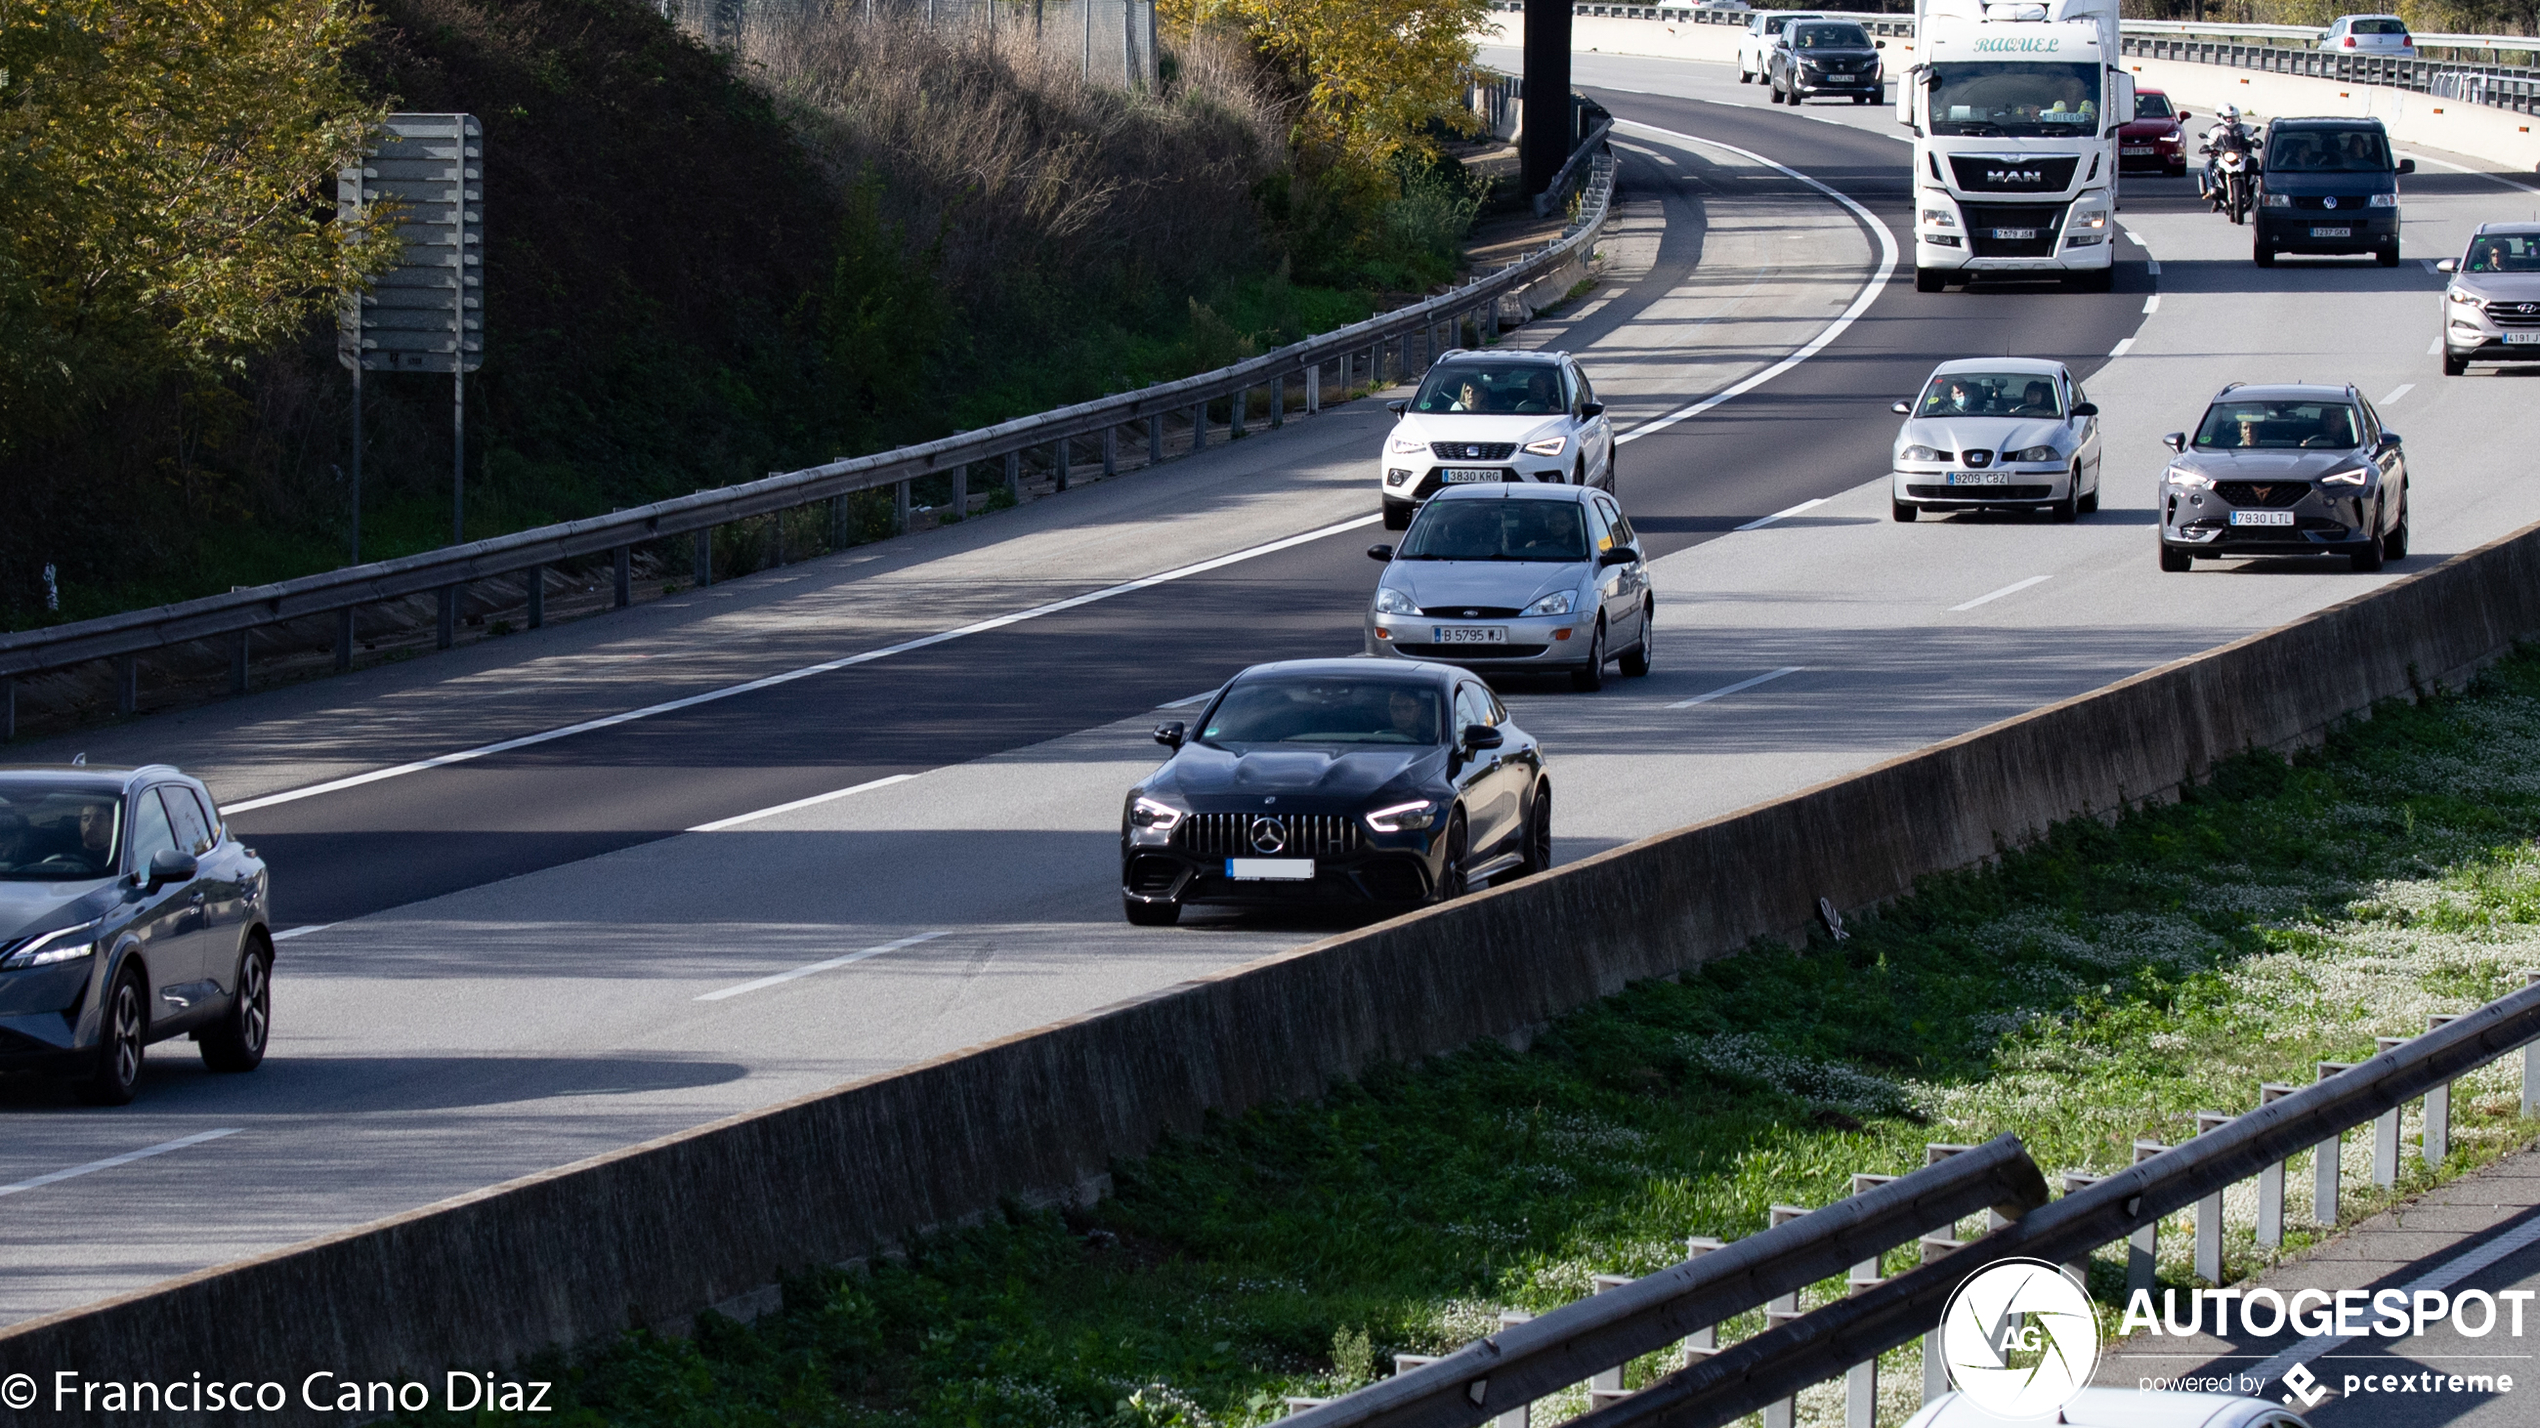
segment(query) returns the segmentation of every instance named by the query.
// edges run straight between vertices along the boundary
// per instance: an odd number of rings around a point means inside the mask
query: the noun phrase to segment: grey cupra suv
[[[261,858],[232,838],[205,786],[167,765],[122,769],[74,766],[0,767],[0,1070],[68,1073],[83,1099],[100,1104],[127,1104],[136,1092],[146,1044],[185,1034],[197,1041],[204,1064],[216,1071],[252,1071],[263,1059],[270,1031],[273,946],[268,919],[268,871]]]
[[[2406,556],[2409,537],[2408,474],[2400,437],[2382,426],[2377,413],[2353,386],[2231,384],[2216,395],[2194,433],[2172,432],[2163,440],[2176,454],[2163,475],[2159,496],[2161,569],[2187,572],[2196,558],[2343,554],[2362,572]]]

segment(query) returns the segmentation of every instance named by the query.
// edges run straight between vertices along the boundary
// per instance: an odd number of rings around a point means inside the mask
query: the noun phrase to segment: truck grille
[[[2061,193],[2070,187],[2079,156],[2038,155],[2013,157],[1954,154],[1949,160],[1959,188],[1964,192],[2030,194]]]
[[[2298,504],[2311,490],[2310,484],[2302,481],[2285,480],[2269,482],[2228,481],[2216,483],[2217,496],[2232,506],[2244,508],[2286,508]]]
[[[2049,257],[2057,252],[2064,209],[2059,205],[1993,204],[1962,203],[1971,254],[1980,257]],[[2035,236],[2028,238],[2004,238],[1995,235],[2005,231],[2033,230]]]
[[[1515,443],[1491,443],[1439,441],[1431,443],[1433,454],[1438,459],[1448,461],[1503,461],[1512,457],[1516,449]]]
[[[1346,855],[1360,849],[1360,836],[1356,819],[1342,815],[1310,814],[1199,813],[1186,819],[1177,833],[1185,850],[1199,857],[1309,857]],[[1256,824],[1276,825],[1278,847],[1266,849],[1255,840]]]

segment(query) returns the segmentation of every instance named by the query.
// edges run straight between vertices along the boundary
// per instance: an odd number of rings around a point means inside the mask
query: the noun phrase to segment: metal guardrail
[[[2234,24],[2187,21],[2123,20],[2120,27],[2125,35],[2211,36],[2226,39],[2281,39],[2312,47],[2328,33],[2324,27],[2257,24]],[[2540,53],[2540,37],[2451,33],[2410,33],[2417,49],[2435,48]]]
[[[2127,34],[2120,45],[2126,55],[2167,61],[2212,64],[2255,71],[2327,79],[2344,83],[2401,89],[2527,113],[2540,112],[2540,70],[2507,66],[2440,62],[2401,56],[2372,55],[2272,45]]]
[[[1596,155],[1602,155],[1613,128],[1613,121],[1608,118],[1587,135],[1550,182],[1546,190],[1533,198],[1533,210],[1537,217],[1549,216],[1555,210],[1565,207],[1572,192],[1584,181]]]
[[[2532,984],[2298,1090],[2268,1086],[2257,1111],[2205,1120],[2215,1127],[2048,1203],[2042,1175],[2015,1138],[2008,1135],[1687,1262],[1510,1328],[1427,1364],[1284,1420],[1309,1428],[1469,1428],[1811,1284],[1833,1278],[1897,1245],[1987,1207],[2006,1223],[1955,1251],[1890,1279],[1854,1283],[1851,1295],[1805,1314],[1782,1315],[1763,1332],[1726,1348],[1689,1355],[1688,1365],[1637,1391],[1600,1390],[1578,1428],[1717,1428],[1839,1375],[1937,1326],[1949,1297],[1973,1268],[2013,1256],[2070,1264],[2244,1180],[2282,1172],[2284,1161],[2428,1095],[2444,1096],[2456,1079],[2540,1038],[2540,976]],[[2525,1112],[2530,1113],[2540,1070],[2526,1049]]]
[[[1706,6],[1654,6],[1574,3],[1574,14],[1579,17],[1604,17],[1655,20],[1673,23],[1728,25],[1743,28],[1756,10]],[[1914,24],[1912,16],[1883,13],[1824,10],[1809,12],[1826,18],[1851,20],[1861,23],[1871,33],[1884,36],[1911,35]],[[1523,13],[1524,0],[1499,0],[1490,7],[1498,12]]]
[[[1189,416],[1196,450],[1208,440],[1208,406],[1231,399],[1229,436],[1243,435],[1251,392],[1268,388],[1270,425],[1284,422],[1286,382],[1302,380],[1306,412],[1318,411],[1323,374],[1337,366],[1339,386],[1419,372],[1470,322],[1486,340],[1498,334],[1501,300],[1591,249],[1606,217],[1614,172],[1599,131],[1570,160],[1585,173],[1585,193],[1575,221],[1537,252],[1440,296],[1217,370],[922,443],[576,521],[109,617],[0,635],[0,739],[14,734],[14,677],[99,660],[116,660],[119,711],[133,713],[136,657],[150,651],[229,636],[238,639],[232,688],[245,688],[244,638],[253,628],[336,613],[338,669],[351,663],[351,611],[364,605],[441,591],[441,645],[449,646],[456,591],[468,582],[543,569],[558,562],[615,554],[616,607],[630,605],[629,553],[636,544],[724,525],[883,488],[895,488],[895,526],[904,526],[913,478],[952,472],[957,495],[965,491],[969,465],[1004,458],[1010,487],[1021,451],[1051,446],[1058,486],[1065,489],[1073,441],[1099,437],[1106,471],[1114,469],[1120,429],[1144,424],[1150,460],[1161,460],[1165,418]],[[543,576],[532,581],[530,624],[541,622]]]

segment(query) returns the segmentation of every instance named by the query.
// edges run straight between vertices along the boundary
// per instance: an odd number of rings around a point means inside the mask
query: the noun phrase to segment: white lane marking
[[[2121,357],[2126,354],[2133,344],[2134,339],[2130,336],[2119,340],[2108,354],[2111,359]]]
[[[1741,147],[1632,121],[1619,121],[1616,126],[1685,143],[1706,145],[1770,167],[1836,200],[1877,236],[1881,251],[1879,267],[1844,312],[1800,349],[1776,363],[1703,400],[1653,420],[1615,438],[1618,445],[1660,432],[1746,393],[1813,357],[1854,324],[1884,290],[1898,263],[1898,245],[1894,234],[1881,220],[1849,196],[1808,175]]]
[[[2148,315],[2157,312],[2161,301],[2161,295],[2156,293],[2147,297],[2142,310],[2143,314]]]
[[[1202,693],[1156,706],[1159,709],[1178,709],[1198,704],[1211,698],[1217,691],[1211,690]]]
[[[1896,134],[1890,134],[1886,136],[1898,141],[1909,144],[1916,142],[1911,136]]]
[[[2415,383],[2403,383],[2384,396],[2381,404],[2385,406],[2394,404],[2415,388]]]
[[[300,926],[272,934],[272,939],[277,942],[291,939],[327,930],[337,924],[314,924]]]
[[[2430,163],[2440,167],[2490,180],[2505,187],[2529,193],[2540,193],[2540,189],[2516,182],[2494,173],[2439,159],[2420,153],[2410,155],[2422,163]]]
[[[690,833],[711,833],[781,814],[838,800],[860,793],[912,780],[916,774],[896,774],[812,796],[698,825],[685,830]]]
[[[2051,579],[2051,575],[2039,575],[2019,581],[1958,605],[1949,607],[1951,612],[1963,612],[2019,592]]]
[[[2427,355],[2440,355],[2443,350],[2443,340],[2439,332],[2430,342],[2427,351]]]
[[[2436,1268],[2400,1289],[2412,1305],[2417,1293],[2444,1290],[2540,1241],[2540,1220],[2532,1221]],[[2248,1372],[2260,1386],[2274,1382],[2297,1363],[2309,1362],[2352,1343],[2363,1335],[2341,1336],[2332,1334],[2310,1337],[2268,1359]]]
[[[2437,272],[2437,260],[2420,258],[2418,261],[2423,270],[2430,274]]]
[[[1758,529],[1826,503],[1828,498],[1814,498],[1736,527],[1736,531],[1749,531]]]
[[[152,1146],[42,1175],[8,1185],[0,1185],[0,1197],[21,1193],[89,1174],[110,1169],[239,1133],[239,1128],[226,1128],[202,1132]]]
[[[694,1000],[702,1002],[720,1001],[855,963],[879,955],[919,944],[949,935],[949,931],[933,931],[904,938],[838,957],[796,968],[698,996]]]
[[[1695,697],[1665,706],[1671,710],[1683,709],[1708,703],[1801,671],[1807,668],[1794,666],[1779,669],[1730,684]]]
[[[1382,513],[1374,513],[1149,576],[860,653],[588,721],[223,806],[228,815],[251,811],[468,761],[702,705],[975,635],[1181,580],[1380,522]]]
[[[2128,239],[2139,247],[2144,248],[2148,254],[2151,246],[2140,234],[2129,227],[2126,231]]]

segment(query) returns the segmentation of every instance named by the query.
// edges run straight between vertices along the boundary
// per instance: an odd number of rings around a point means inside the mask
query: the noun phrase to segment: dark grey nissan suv
[[[2409,535],[2408,474],[2401,438],[2382,426],[2377,413],[2353,386],[2231,384],[2216,395],[2194,433],[2172,432],[2163,440],[2176,454],[2164,473],[2160,490],[2160,564],[2163,571],[2187,572],[2196,558],[2344,554],[2358,571],[2375,571],[2407,554]]]
[[[45,1071],[72,1076],[82,1098],[98,1104],[127,1104],[136,1092],[146,1045],[185,1034],[197,1041],[204,1063],[215,1071],[252,1071],[263,1059],[270,1031],[272,947],[267,869],[261,858],[231,837],[206,786],[167,765],[120,769],[74,765],[0,767],[0,1071]]]

